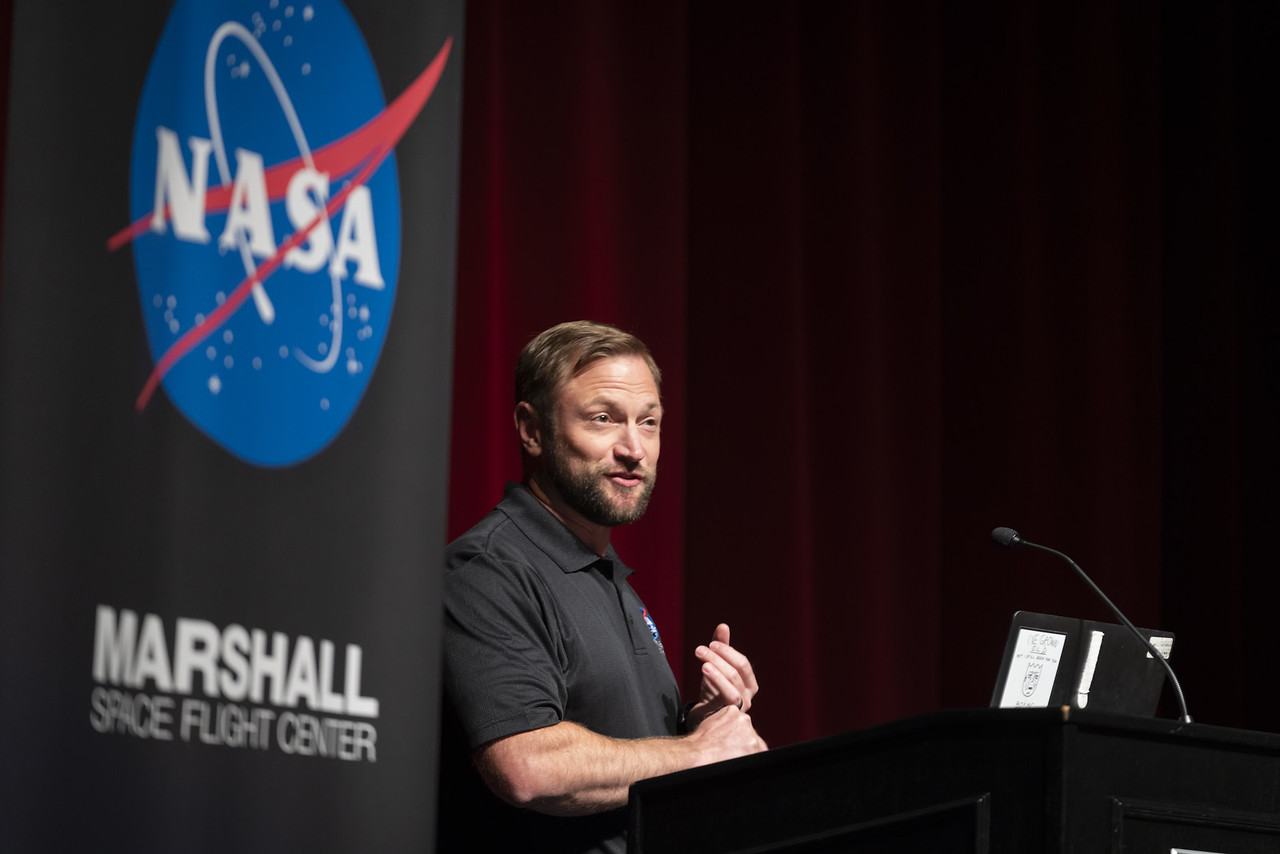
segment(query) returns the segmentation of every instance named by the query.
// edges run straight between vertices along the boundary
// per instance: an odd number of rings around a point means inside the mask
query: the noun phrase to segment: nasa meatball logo
[[[318,453],[342,431],[360,401],[381,353],[394,307],[401,249],[400,201],[394,147],[429,99],[449,57],[450,39],[417,79],[388,107],[372,59],[354,20],[337,0],[221,2],[178,0],[157,45],[139,103],[132,146],[129,226],[109,240],[111,250],[131,244],[146,334],[155,365],[135,403],[144,410],[158,386],[193,424],[236,457],[261,466],[290,466]]]

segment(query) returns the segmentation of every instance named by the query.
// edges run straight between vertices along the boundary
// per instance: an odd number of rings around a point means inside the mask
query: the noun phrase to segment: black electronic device
[[[1152,656],[1149,650],[1127,627],[1117,624],[1020,611],[1014,615],[991,703],[992,707],[1023,708],[1067,706],[1092,711],[1151,716],[1156,712],[1165,677],[1165,667]],[[1172,633],[1142,629],[1138,630],[1167,658],[1175,640]]]

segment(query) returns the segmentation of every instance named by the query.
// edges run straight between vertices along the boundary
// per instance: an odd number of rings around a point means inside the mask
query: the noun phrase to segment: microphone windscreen
[[[1011,548],[1020,544],[1021,540],[1017,532],[1010,528],[1006,527],[997,527],[992,531],[991,536],[996,543],[1004,547]]]

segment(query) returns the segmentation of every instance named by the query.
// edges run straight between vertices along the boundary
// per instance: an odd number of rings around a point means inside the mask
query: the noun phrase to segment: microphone
[[[1006,548],[1029,547],[1055,555],[1069,564],[1078,575],[1106,605],[1119,620],[1147,649],[1163,667],[1175,692],[1182,714],[1180,720],[1184,723],[1191,723],[1192,719],[1189,714],[1181,686],[1169,663],[1150,641],[1119,609],[1088,576],[1077,563],[1063,552],[1022,539],[1016,531],[1007,527],[996,527],[990,535],[996,543]]]

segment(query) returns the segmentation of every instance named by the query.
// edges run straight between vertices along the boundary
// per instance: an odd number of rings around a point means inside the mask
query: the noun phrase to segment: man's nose
[[[615,448],[615,453],[621,458],[638,462],[643,461],[646,455],[645,447],[641,437],[638,425],[629,424],[623,427],[623,431]]]

